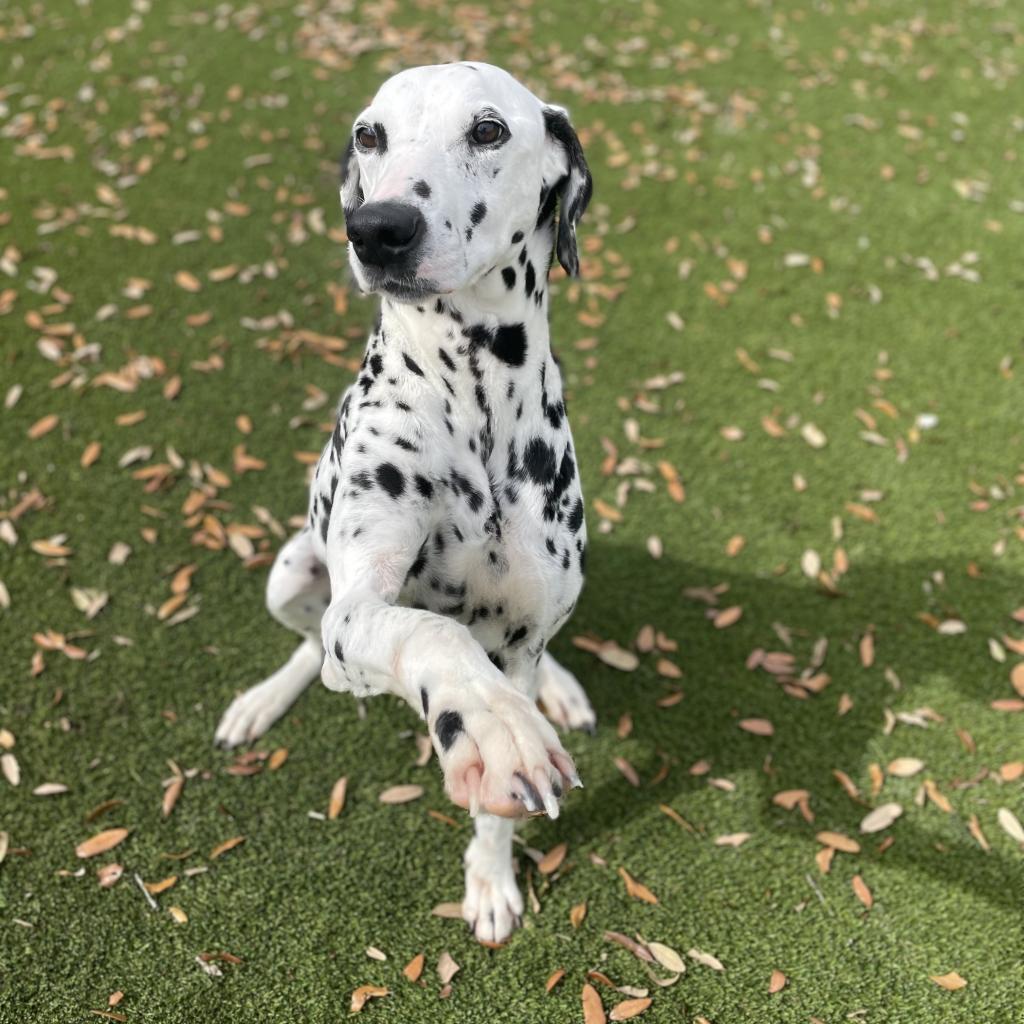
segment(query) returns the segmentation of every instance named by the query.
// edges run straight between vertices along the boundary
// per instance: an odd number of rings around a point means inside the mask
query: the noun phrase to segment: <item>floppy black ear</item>
[[[570,276],[578,276],[579,265],[576,235],[576,225],[586,209],[592,194],[592,178],[578,137],[570,122],[566,110],[548,105],[543,112],[548,137],[547,146],[554,149],[550,155],[554,160],[545,159],[545,166],[555,166],[562,175],[549,185],[557,196],[559,208],[556,251],[559,262]]]
[[[364,198],[360,182],[360,173],[354,145],[354,139],[350,138],[341,159],[340,165],[341,175],[340,196],[344,214],[347,220],[363,202]]]

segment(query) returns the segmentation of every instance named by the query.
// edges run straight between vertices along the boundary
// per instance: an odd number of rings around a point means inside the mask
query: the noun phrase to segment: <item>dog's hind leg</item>
[[[577,729],[593,734],[596,729],[596,715],[583,687],[572,673],[559,664],[549,652],[545,651],[538,666],[539,689],[538,698],[543,710],[550,721],[564,729]]]
[[[266,732],[320,673],[322,658],[320,619],[330,600],[330,582],[325,568],[314,553],[309,531],[303,531],[289,540],[279,553],[269,574],[266,596],[267,607],[273,617],[305,638],[286,663],[268,678],[236,697],[224,713],[216,730],[215,743],[226,748],[253,741]]]

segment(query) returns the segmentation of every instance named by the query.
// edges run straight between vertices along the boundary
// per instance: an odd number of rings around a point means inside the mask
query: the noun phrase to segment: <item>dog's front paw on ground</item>
[[[234,699],[222,716],[215,733],[215,744],[226,749],[254,741],[264,734],[290,706],[291,700],[281,701],[279,690],[269,683],[263,683],[251,688]]]
[[[462,915],[477,940],[487,945],[503,944],[515,929],[522,925],[523,901],[510,862],[502,862],[474,841],[467,851],[465,862],[465,894],[462,906]]]
[[[575,676],[549,658],[545,658],[541,666],[538,698],[546,715],[551,722],[563,729],[584,731],[592,735],[596,732],[596,715],[584,689]]]
[[[548,722],[530,700],[509,688],[481,692],[468,688],[453,688],[437,693],[428,714],[433,740],[444,774],[446,790],[450,799],[475,816],[479,810],[508,818],[544,812],[553,819],[559,815],[559,800],[568,788],[581,785],[572,760]]]

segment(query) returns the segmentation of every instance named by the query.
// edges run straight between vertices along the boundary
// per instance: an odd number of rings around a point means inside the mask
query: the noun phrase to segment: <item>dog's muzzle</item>
[[[426,223],[420,211],[412,205],[391,201],[363,204],[352,213],[346,224],[348,237],[361,264],[369,270],[408,274],[415,269],[418,254],[426,231]]]

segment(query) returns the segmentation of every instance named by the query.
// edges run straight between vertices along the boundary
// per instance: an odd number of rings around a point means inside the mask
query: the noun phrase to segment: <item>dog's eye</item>
[[[492,145],[507,138],[508,131],[504,124],[498,121],[489,119],[477,122],[470,131],[470,140],[477,145]]]
[[[365,126],[361,126],[356,131],[355,136],[358,143],[363,149],[370,150],[376,149],[378,144],[377,136],[373,130]]]

